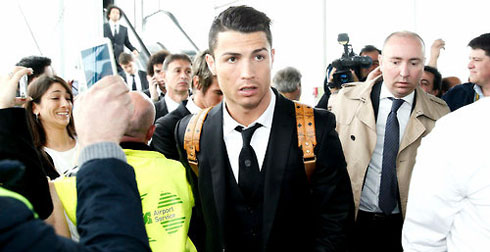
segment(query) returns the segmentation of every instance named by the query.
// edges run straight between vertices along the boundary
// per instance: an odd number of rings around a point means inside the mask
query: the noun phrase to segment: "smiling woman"
[[[71,90],[67,84],[62,78],[55,76],[50,76],[44,75],[29,85],[28,90],[28,96],[33,99],[26,104],[26,108],[35,146],[37,147],[44,161],[47,165],[44,166],[46,175],[53,179],[61,175],[74,166],[74,160],[77,148],[77,142],[75,138],[75,132],[72,115],[72,104],[73,96]]]

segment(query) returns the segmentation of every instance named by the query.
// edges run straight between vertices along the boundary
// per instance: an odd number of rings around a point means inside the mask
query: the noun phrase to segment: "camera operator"
[[[338,34],[338,42],[345,48],[341,58],[333,61],[327,68],[327,75],[324,82],[324,87],[325,93],[320,100],[316,107],[317,108],[321,108],[331,110],[331,106],[328,105],[332,103],[332,97],[341,89],[343,84],[353,82],[359,82],[358,75],[359,77],[362,69],[371,67],[373,61],[371,57],[367,56],[359,56],[354,53],[351,44],[349,44],[349,36],[345,33]]]
[[[378,58],[381,53],[381,50],[372,45],[367,45],[360,51],[359,55],[362,56],[366,56],[371,58],[372,62],[371,66],[367,68],[361,68],[360,67],[358,76],[360,77],[359,80],[362,81],[366,81],[366,77],[367,78],[369,73],[371,72],[379,66],[379,62]]]

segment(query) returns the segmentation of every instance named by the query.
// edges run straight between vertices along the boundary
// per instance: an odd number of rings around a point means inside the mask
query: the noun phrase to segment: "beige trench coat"
[[[377,135],[376,132],[376,125],[373,107],[371,101],[370,94],[375,81],[360,83],[350,83],[345,85],[340,91],[332,108],[332,112],[336,115],[336,129],[340,138],[347,163],[347,168],[350,176],[355,203],[356,211],[356,215],[359,208],[360,198],[365,176],[375,147]],[[448,113],[449,109],[444,101],[434,96],[426,94],[420,87],[416,87],[416,92],[415,107],[411,114],[400,145],[396,164],[398,184],[399,188],[402,214],[405,216],[410,179],[415,162],[416,153],[423,137],[430,133],[435,124],[436,120]]]

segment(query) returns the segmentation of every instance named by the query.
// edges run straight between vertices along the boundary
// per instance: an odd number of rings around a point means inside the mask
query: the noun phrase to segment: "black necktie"
[[[137,90],[136,86],[135,75],[133,74],[131,74],[132,80],[132,90],[135,91]]]
[[[258,184],[257,182],[260,177],[260,172],[257,158],[255,153],[250,143],[252,136],[256,129],[262,126],[262,125],[258,123],[254,125],[254,126],[244,130],[242,126],[238,126],[234,129],[242,133],[243,145],[241,151],[239,155],[239,175],[238,184],[241,191],[244,196],[247,200],[251,199],[253,195]]]
[[[117,25],[114,25],[114,37],[116,37],[118,32],[117,31]]]
[[[382,167],[380,187],[379,198],[379,206],[384,214],[391,214],[396,205],[398,188],[397,184],[396,167],[396,160],[399,148],[399,123],[397,117],[397,111],[404,102],[402,99],[395,99],[389,98],[393,100],[391,111],[387,118],[385,129],[384,143],[383,148]]]

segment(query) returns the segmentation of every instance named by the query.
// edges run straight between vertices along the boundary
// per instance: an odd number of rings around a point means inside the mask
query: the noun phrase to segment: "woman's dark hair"
[[[70,97],[73,101],[73,95],[71,90],[67,83],[61,78],[57,76],[42,75],[32,83],[28,86],[28,96],[32,98],[32,100],[28,101],[25,106],[27,113],[28,121],[30,126],[33,139],[35,147],[39,149],[46,145],[46,134],[43,126],[40,120],[37,119],[33,111],[33,104],[40,104],[42,97],[53,84],[57,83],[63,86]],[[75,138],[76,134],[72,114],[70,110],[70,121],[66,128],[67,128],[68,135],[72,138]]]

